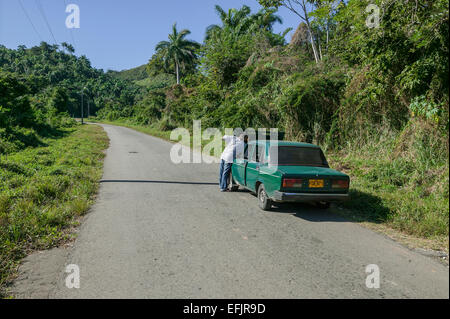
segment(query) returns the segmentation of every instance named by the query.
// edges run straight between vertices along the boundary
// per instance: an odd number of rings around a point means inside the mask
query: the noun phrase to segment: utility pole
[[[84,124],[84,113],[83,96],[84,90],[86,89],[86,85],[81,91],[81,124]],[[88,98],[88,103],[89,103],[89,99]],[[89,109],[88,112],[89,114]],[[89,104],[88,105],[89,108]]]
[[[83,89],[81,92],[81,122],[82,126],[84,123],[84,121],[83,116],[84,118],[83,109]]]

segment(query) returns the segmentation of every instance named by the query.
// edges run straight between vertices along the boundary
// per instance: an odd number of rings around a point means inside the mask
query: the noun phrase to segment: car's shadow
[[[389,216],[390,212],[389,208],[384,205],[382,200],[378,197],[368,193],[355,190],[350,190],[350,200],[342,204],[334,204],[328,209],[322,209],[311,203],[274,203],[271,213],[289,214],[302,219],[314,222],[364,222],[383,223]],[[213,186],[218,186],[218,183],[214,182],[173,181],[155,180],[101,180],[100,183],[145,183],[168,184],[196,185]],[[255,193],[241,187],[231,193],[246,193],[255,197],[255,208],[258,205]],[[342,213],[339,211],[336,209],[341,209]]]
[[[314,222],[349,222],[350,220],[336,213],[335,209],[337,204],[332,204],[331,208],[327,209],[322,209],[311,203],[274,203],[269,213],[289,214],[302,219]],[[255,193],[248,190],[240,188],[240,189],[234,192],[239,193],[247,193],[252,196],[257,200]],[[256,208],[258,204],[256,200],[255,204]]]
[[[309,221],[314,222],[349,222],[350,220],[336,213],[334,203],[329,209],[322,209],[313,204],[307,203],[277,203],[272,209],[273,212],[280,213],[289,213],[296,217]]]
[[[334,210],[334,206],[328,209],[323,209],[319,208],[313,204],[305,203],[275,203],[272,208],[271,212],[275,213],[286,214],[291,214],[291,215],[308,221],[315,222],[349,222],[350,220],[337,214]]]
[[[350,189],[350,199],[342,203],[333,203],[329,209],[322,209],[311,203],[274,203],[271,213],[290,214],[296,217],[315,222],[367,222],[379,224],[388,220],[392,213],[390,209],[383,202],[382,198],[369,193],[353,189]],[[256,194],[247,190],[239,189],[238,192],[245,192],[253,195],[256,200]],[[259,205],[256,201],[254,205]]]

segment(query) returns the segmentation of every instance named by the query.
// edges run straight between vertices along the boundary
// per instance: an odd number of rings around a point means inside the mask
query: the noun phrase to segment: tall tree
[[[64,42],[60,45],[71,54],[74,54],[75,50],[73,46],[72,45],[67,43],[68,42]]]
[[[274,13],[278,10],[274,9],[262,9],[252,16],[252,19],[257,23],[260,28],[269,31],[273,31],[273,24],[278,23],[282,24],[283,22],[282,18]]]
[[[231,8],[227,11],[218,5],[216,5],[215,10],[222,23],[221,26],[214,24],[207,27],[206,34],[206,40],[210,39],[215,32],[226,29],[234,32],[240,34],[247,32],[252,27],[256,24],[261,29],[272,31],[274,23],[282,23],[281,17],[275,14],[276,9],[262,9],[255,14],[251,14],[251,10],[248,6],[244,5],[239,9]]]
[[[185,37],[191,33],[188,29],[184,29],[179,32],[176,27],[176,23],[174,23],[172,27],[172,33],[168,35],[169,41],[162,41],[157,44],[155,49],[157,53],[161,53],[163,55],[166,65],[168,65],[170,61],[173,61],[175,66],[175,71],[178,85],[180,82],[180,67],[185,68],[186,65],[192,63],[195,59],[195,52],[200,46],[197,42],[185,39]]]
[[[315,1],[295,0],[258,0],[261,5],[266,8],[278,8],[281,6],[285,7],[300,17],[302,21],[306,24],[308,31],[311,45],[316,63],[318,63],[321,58],[317,48],[310,17],[309,13],[307,9],[307,3]]]

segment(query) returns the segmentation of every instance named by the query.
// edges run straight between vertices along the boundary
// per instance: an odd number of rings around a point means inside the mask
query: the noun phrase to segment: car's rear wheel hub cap
[[[266,198],[264,190],[261,190],[260,193],[260,201],[263,202],[265,201],[265,196]]]

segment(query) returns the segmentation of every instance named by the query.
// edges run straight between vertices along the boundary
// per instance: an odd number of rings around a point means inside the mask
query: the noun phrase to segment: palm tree
[[[73,54],[75,51],[74,47],[70,44],[66,43],[68,42],[64,42],[60,45],[62,45],[63,49],[67,50],[70,54]]]
[[[257,23],[260,28],[268,31],[272,31],[273,30],[273,26],[276,22],[282,24],[283,22],[282,18],[274,13],[277,11],[274,9],[262,9],[252,16],[252,19]]]
[[[227,28],[238,34],[247,32],[251,27],[256,26],[261,29],[272,31],[274,23],[282,23],[282,18],[275,14],[276,10],[272,9],[263,9],[254,14],[250,14],[251,10],[248,6],[244,5],[239,9],[235,9],[233,8],[226,11],[217,4],[214,8],[222,23],[222,26],[216,25],[210,25],[206,31],[206,40],[210,39],[214,33]]]
[[[216,31],[221,30],[225,28],[229,28],[233,30],[239,27],[241,27],[245,20],[249,21],[248,20],[251,10],[248,6],[244,5],[239,9],[232,8],[226,11],[221,7],[219,5],[215,5],[215,10],[220,19],[222,23],[222,26],[216,25],[211,25],[207,27],[206,34],[206,39],[210,39]]]
[[[172,27],[172,33],[168,35],[169,41],[162,41],[157,44],[155,49],[157,53],[161,53],[164,57],[165,65],[168,66],[170,61],[174,61],[177,81],[178,85],[180,82],[180,67],[185,68],[186,65],[192,63],[196,58],[195,54],[195,50],[201,46],[197,42],[185,39],[185,37],[191,33],[189,30],[185,29],[179,32],[176,27],[176,23],[174,23]]]

